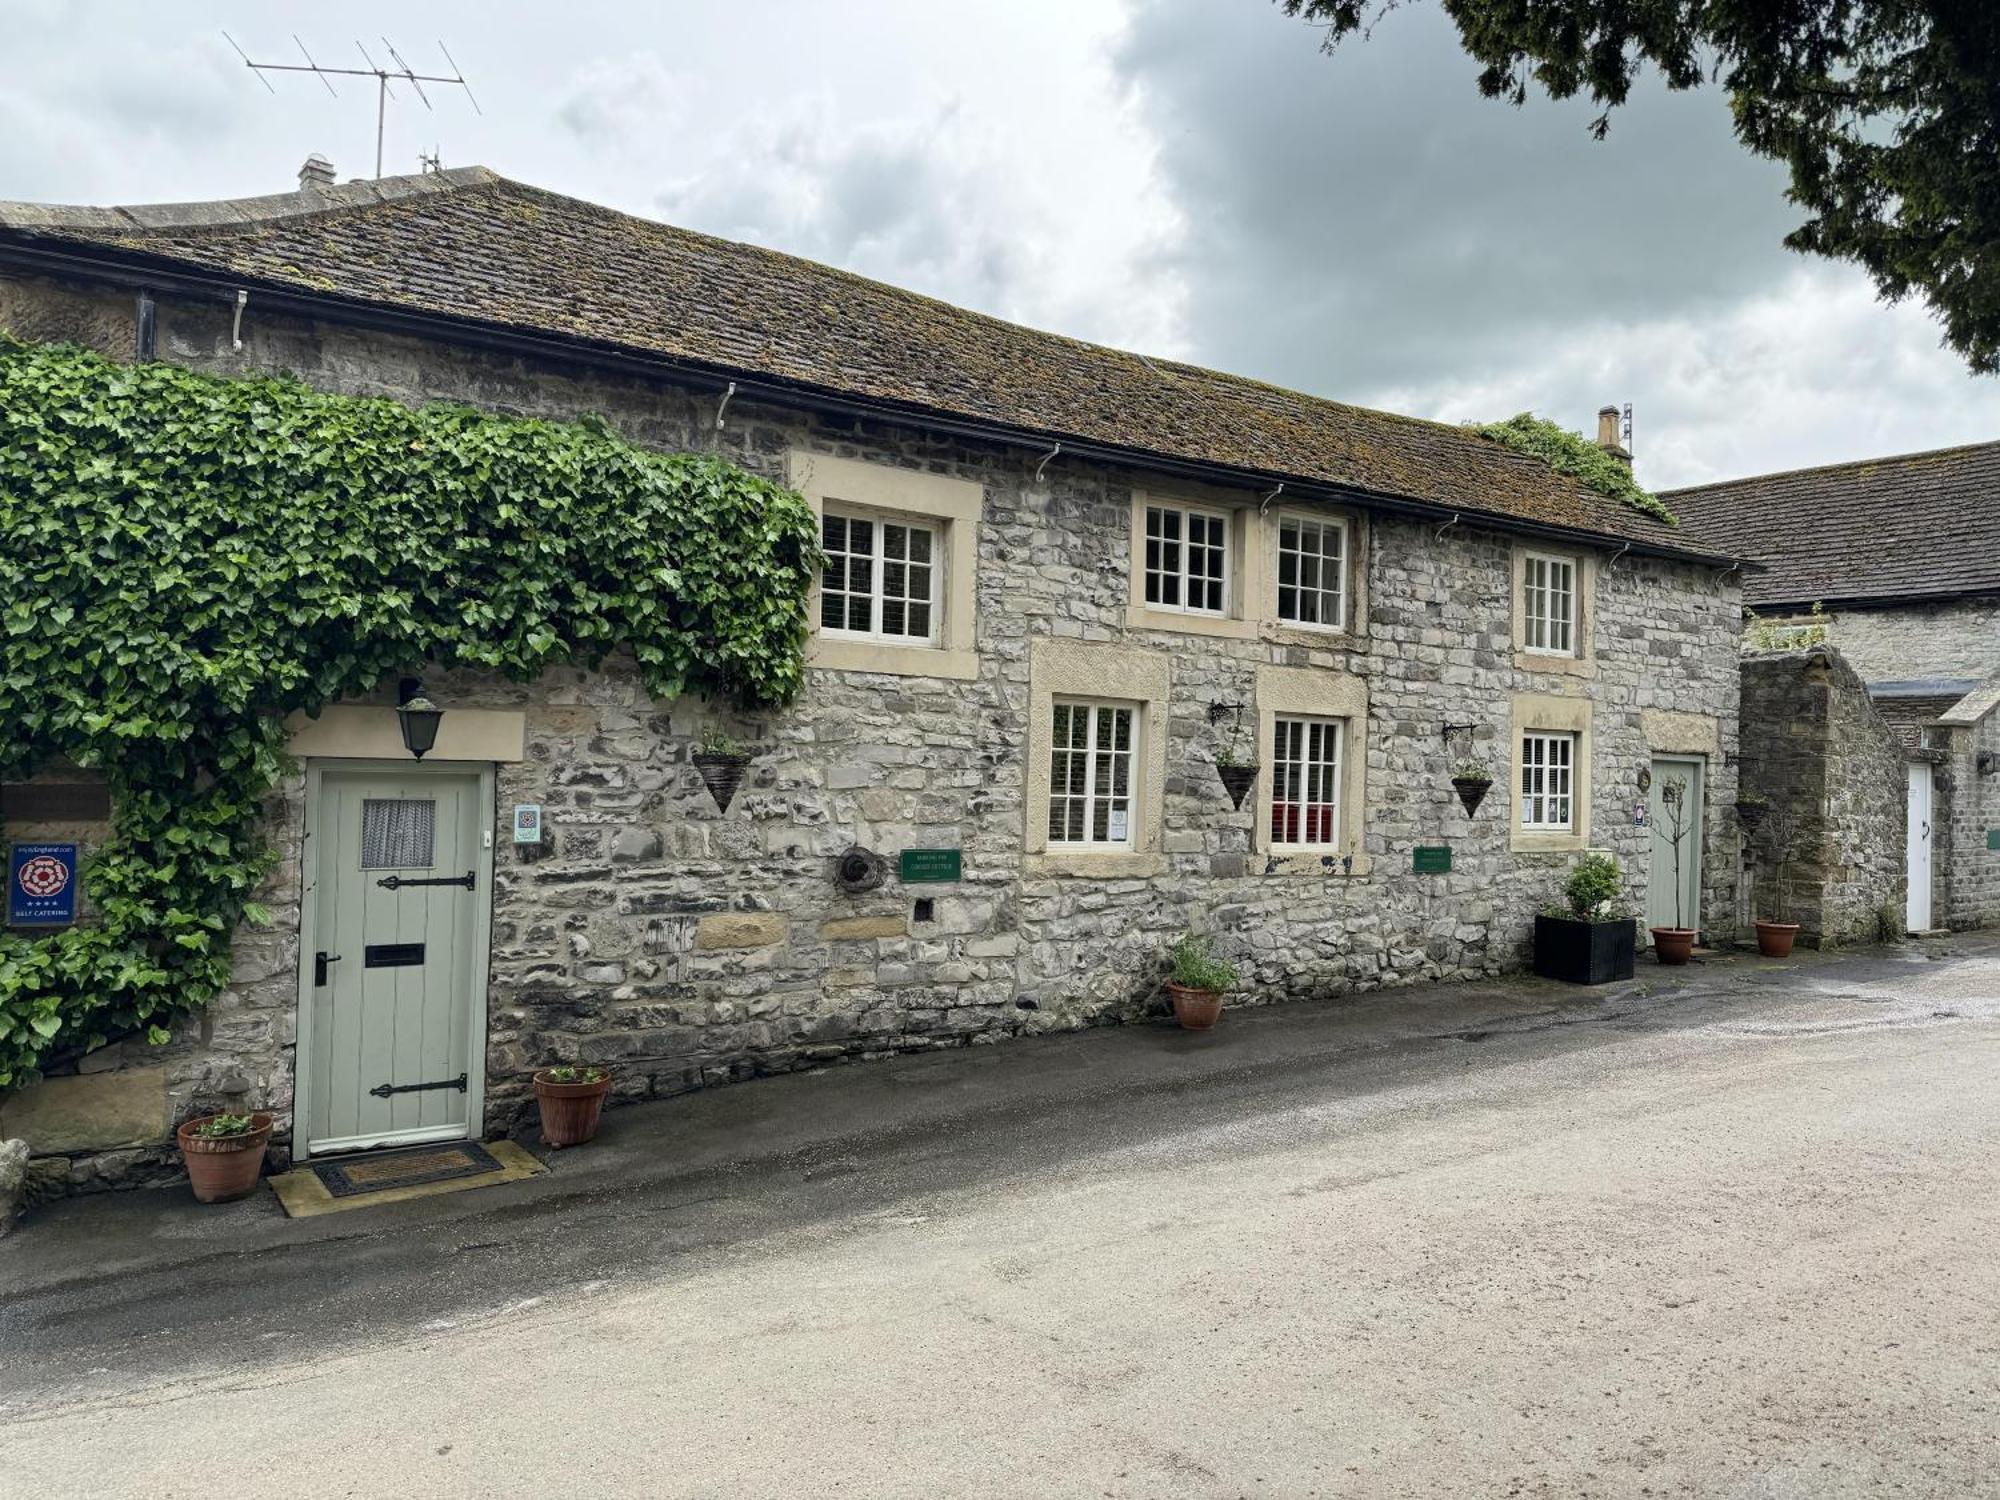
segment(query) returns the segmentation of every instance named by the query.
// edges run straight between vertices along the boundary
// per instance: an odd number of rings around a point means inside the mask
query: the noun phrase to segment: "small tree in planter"
[[[1789,904],[1788,876],[1798,830],[1798,818],[1790,807],[1775,806],[1767,808],[1758,831],[1758,842],[1773,875],[1768,892],[1762,879],[1757,882],[1757,908],[1772,915],[1756,918],[1754,924],[1760,953],[1764,956],[1783,958],[1791,955],[1800,924],[1788,920]]]
[[[1692,830],[1687,779],[1684,775],[1667,775],[1662,780],[1662,825],[1669,841],[1673,857],[1675,920],[1673,927],[1650,927],[1657,961],[1664,965],[1679,965],[1689,962],[1696,932],[1684,925],[1684,891],[1682,853],[1684,842]]]
[[[539,1070],[532,1076],[545,1144],[559,1148],[588,1142],[597,1133],[603,1102],[610,1086],[609,1070],[596,1066],[564,1066]]]
[[[701,747],[690,757],[720,812],[726,813],[741,782],[750,757],[719,725],[711,723],[704,728]]]
[[[1635,924],[1629,912],[1619,911],[1617,904],[1623,889],[1622,874],[1616,860],[1607,855],[1591,854],[1578,861],[1563,884],[1563,902],[1536,916],[1533,966],[1536,974],[1575,983],[1594,984],[1632,977],[1634,970]]]
[[[1186,1030],[1212,1029],[1219,1017],[1223,995],[1238,983],[1234,966],[1214,955],[1211,938],[1188,931],[1178,937],[1169,950],[1170,973],[1167,986],[1178,1022]]]
[[[177,1128],[176,1137],[195,1198],[206,1204],[243,1198],[253,1191],[259,1182],[272,1129],[272,1114],[263,1112],[223,1113],[192,1118]]]

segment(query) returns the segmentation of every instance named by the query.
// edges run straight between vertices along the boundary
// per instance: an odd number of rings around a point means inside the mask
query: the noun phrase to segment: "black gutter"
[[[1776,600],[1746,601],[1745,608],[1764,614],[1781,611],[1809,614],[1816,605],[1832,610],[1838,608],[1856,609],[1911,608],[1971,601],[2000,600],[2000,584],[1942,592],[1847,596],[1821,595],[1801,600]]]
[[[0,230],[0,263],[56,276],[86,276],[120,285],[232,302],[239,287],[256,291],[258,303],[304,316],[520,354],[579,362],[602,369],[721,391],[733,385],[739,398],[917,428],[972,440],[1042,452],[1060,442],[1065,455],[1235,487],[1267,490],[1281,483],[1290,498],[1352,505],[1429,520],[1465,519],[1495,529],[1723,569],[1765,571],[1754,559],[1704,552],[1377,492],[1363,487],[1305,480],[1290,474],[1182,459],[1058,433],[993,427],[933,412],[914,403],[859,399],[804,382],[738,372],[667,355],[638,355],[611,343],[552,333],[530,333],[486,320],[420,312],[238,276],[188,269],[184,263],[139,252],[93,253],[41,241],[30,231]]]

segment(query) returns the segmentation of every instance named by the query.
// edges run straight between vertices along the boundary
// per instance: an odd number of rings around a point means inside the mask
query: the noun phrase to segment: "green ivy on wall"
[[[58,759],[102,773],[114,793],[113,834],[81,876],[99,921],[42,935],[0,932],[0,1091],[34,1078],[39,1063],[139,1031],[164,1042],[170,1022],[206,1004],[229,980],[231,936],[240,920],[268,920],[253,899],[270,861],[260,834],[261,803],[286,768],[284,716],[364,693],[421,664],[490,669],[524,681],[557,664],[595,665],[616,648],[630,650],[656,698],[694,692],[751,706],[786,703],[802,687],[806,597],[820,553],[811,511],[797,495],[713,457],[651,453],[592,420],[562,424],[324,394],[285,378],[217,379],[166,364],[122,365],[72,347],[24,345],[0,335],[0,778],[18,779]]]
[[[1580,434],[1524,411],[1506,420],[1474,427],[1481,435],[1529,457],[1538,458],[1557,472],[1576,479],[1587,487],[1671,525],[1678,521],[1659,498],[1636,483],[1628,466]]]

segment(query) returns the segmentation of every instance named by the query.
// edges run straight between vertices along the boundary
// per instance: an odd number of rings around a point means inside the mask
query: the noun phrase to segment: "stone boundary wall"
[[[1936,895],[1938,919],[1955,930],[2000,925],[2000,849],[1993,848],[1993,837],[2000,832],[2000,677],[1974,691],[1941,719],[1936,735],[1944,744],[1946,758],[1940,777],[1942,788],[1938,820],[1948,840],[1949,854],[1939,867]]]
[[[286,370],[324,389],[562,419],[593,411],[630,439],[666,450],[710,449],[783,482],[798,450],[968,481],[979,486],[976,674],[970,681],[813,668],[803,700],[780,714],[742,715],[646,697],[627,661],[517,684],[474,673],[424,672],[426,687],[447,709],[500,709],[525,716],[526,758],[500,767],[484,1127],[504,1132],[528,1117],[530,1069],[566,1060],[612,1064],[618,1099],[644,1098],[821,1063],[1137,1019],[1159,1008],[1163,947],[1184,927],[1210,931],[1244,975],[1243,1003],[1336,997],[1377,988],[1491,976],[1525,964],[1535,912],[1553,899],[1579,851],[1513,848],[1512,705],[1557,696],[1587,704],[1591,844],[1619,858],[1642,910],[1652,832],[1636,816],[1639,772],[1698,726],[1710,755],[1705,903],[1714,939],[1727,942],[1738,889],[1732,841],[1741,591],[1714,569],[1629,556],[1595,568],[1595,657],[1584,670],[1556,670],[1513,649],[1514,535],[1373,513],[1359,532],[1366,607],[1352,632],[1323,640],[1252,634],[1226,639],[1132,623],[1130,569],[1134,490],[1173,492],[1157,475],[1060,458],[1038,476],[1039,453],[735,401],[719,434],[714,396],[661,383],[250,311],[234,352],[226,306],[160,298],[159,356],[214,373]],[[1063,874],[1023,855],[1037,642],[1169,663],[1157,856],[1131,874]],[[275,793],[269,819],[283,857],[267,900],[277,924],[240,938],[232,987],[161,1049],[128,1043],[86,1063],[98,1073],[150,1068],[168,1122],[220,1105],[272,1107],[289,1142],[297,982],[302,784]],[[1362,769],[1362,839],[1352,863],[1274,859],[1259,839],[1253,802],[1234,810],[1215,772],[1216,705],[1239,704],[1249,725],[1272,670],[1364,679],[1366,715],[1349,747]],[[35,331],[130,355],[130,299],[92,288],[0,281],[0,324],[31,311]],[[906,847],[962,850],[961,882],[844,893],[832,879],[837,854],[857,843],[890,859]],[[71,1188],[110,1186],[172,1171],[170,1146],[153,1139],[51,1159]],[[755,758],[727,815],[715,811],[688,756],[716,718]],[[552,848],[532,863],[514,858],[505,824],[514,802],[541,803]],[[1453,761],[1470,754],[1492,768],[1496,786],[1470,819],[1448,781]],[[1414,846],[1450,844],[1449,874],[1415,873]],[[1447,745],[1444,724],[1473,726]]]
[[[1906,893],[1906,750],[1868,695],[1865,685],[1836,649],[1818,645],[1800,650],[1747,654],[1742,659],[1741,715],[1744,726],[1740,772],[1741,796],[1764,799],[1770,810],[1750,845],[1754,862],[1753,915],[1799,922],[1801,940],[1815,947],[1865,942],[1900,934]],[[1790,852],[1780,889],[1774,842],[1789,833]]]

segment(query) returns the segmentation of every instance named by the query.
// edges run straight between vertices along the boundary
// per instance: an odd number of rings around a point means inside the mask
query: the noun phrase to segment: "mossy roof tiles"
[[[1038,331],[785,254],[672,227],[470,169],[231,202],[104,209],[0,204],[0,235],[85,243],[234,277],[395,308],[556,335],[809,387],[823,393],[1012,431],[1369,492],[1700,555],[1717,555],[1701,542],[1463,428],[1338,403],[1251,380]]]

